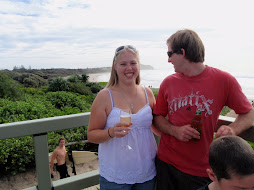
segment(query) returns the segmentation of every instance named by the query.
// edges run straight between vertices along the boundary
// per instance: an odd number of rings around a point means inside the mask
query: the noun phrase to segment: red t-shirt
[[[179,73],[176,73],[165,78],[160,87],[157,97],[153,113],[157,115],[168,116],[169,121],[176,126],[182,126],[188,124],[190,124],[195,115],[197,108],[202,109],[202,116],[203,126],[200,141],[196,142],[191,141],[187,142],[180,141],[171,135],[163,134],[162,133],[157,155],[159,159],[174,166],[181,171],[188,174],[198,176],[203,176],[207,177],[206,169],[209,168],[208,159],[208,155],[210,143],[213,141],[213,135],[217,125],[217,121],[221,111],[225,105],[234,110],[238,114],[247,113],[252,107],[252,105],[243,93],[239,84],[233,76],[218,69],[206,66],[206,68],[200,75],[192,77],[188,77]]]

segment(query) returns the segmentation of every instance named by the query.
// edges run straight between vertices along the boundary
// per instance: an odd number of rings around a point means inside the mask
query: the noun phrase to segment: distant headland
[[[80,75],[85,73],[88,74],[100,73],[109,72],[111,71],[111,67],[104,67],[92,68],[80,69],[82,68],[76,69],[59,68],[43,69],[30,69],[32,68],[27,69],[22,66],[20,68],[15,66],[13,70],[0,70],[0,72],[4,72],[8,73],[12,75],[16,73],[28,73],[36,75],[38,75],[41,77],[45,79],[49,79],[57,77],[66,77],[68,76],[77,74]],[[145,65],[141,64],[140,67],[141,70],[151,70],[155,69],[153,67],[149,65]]]

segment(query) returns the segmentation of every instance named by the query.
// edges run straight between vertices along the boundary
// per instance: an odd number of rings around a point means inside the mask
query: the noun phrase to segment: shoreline
[[[101,81],[99,80],[100,76],[101,76],[106,73],[91,73],[87,75],[89,76],[88,80],[90,82],[108,82],[106,81]]]

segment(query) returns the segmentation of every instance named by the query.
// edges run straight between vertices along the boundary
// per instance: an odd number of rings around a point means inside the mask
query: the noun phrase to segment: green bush
[[[15,102],[5,99],[0,99],[0,124],[21,121],[30,120],[42,118],[64,115],[64,113],[60,110],[56,109],[54,105],[50,104],[52,103],[48,101],[40,101],[40,99],[34,100],[28,98],[26,101],[15,101]]]
[[[32,87],[36,88],[40,86],[44,86],[47,85],[47,81],[45,79],[38,75],[30,73],[25,73],[21,74],[16,74],[18,75],[14,76],[14,80],[18,81],[19,82],[25,86],[26,87]]]
[[[154,94],[156,100],[158,93],[158,89],[157,91],[153,90],[153,94]]]
[[[91,83],[87,83],[86,86],[90,87],[90,88],[93,94],[94,93],[98,93],[103,87],[98,84],[99,83],[89,82]]]
[[[82,77],[76,74],[77,75],[73,75],[68,78],[67,81],[73,83],[77,83],[82,81]]]
[[[106,86],[108,82],[98,82],[99,85],[103,88]]]
[[[31,89],[27,89],[28,94],[24,97],[24,100],[20,101],[13,101],[6,99],[0,99],[0,123],[7,123],[35,119],[57,116],[63,115],[74,114],[82,112],[86,112],[90,110],[94,95],[90,96],[79,95],[74,93],[66,92],[50,92],[46,94],[42,95]],[[34,154],[33,143],[30,136],[26,137],[1,140],[0,143],[0,171],[13,174],[14,175],[19,172],[25,171],[29,166],[34,166]],[[64,136],[68,142],[75,141],[81,141],[86,139],[86,127],[80,127],[78,128],[53,132],[49,133],[49,150],[52,151],[55,149],[58,144],[57,140],[60,136]],[[71,147],[77,150],[83,150],[84,146],[81,144]],[[55,108],[58,107],[59,109]]]
[[[88,81],[89,77],[86,73],[84,73],[81,75],[81,79],[83,83],[86,83]]]
[[[62,77],[58,77],[50,81],[49,87],[48,90],[53,92],[60,91],[68,91],[69,89],[68,85],[66,79],[65,81]]]
[[[50,92],[46,94],[46,98],[48,102],[49,100],[57,109],[61,109],[64,107],[70,107],[74,108],[76,107],[82,112],[89,110],[91,106],[82,98],[83,97],[70,92],[65,92],[61,91],[59,92]]]
[[[225,106],[224,106],[222,110],[220,115],[226,116],[225,115],[229,112],[230,112],[231,109],[229,107]]]
[[[26,168],[34,167],[35,165],[34,149],[33,145],[33,141],[32,137],[28,136],[27,137],[13,138],[12,139],[0,140],[0,148],[1,146],[0,153],[0,168],[1,172],[6,173],[10,173],[14,175],[19,172],[23,172],[26,171]]]
[[[82,83],[70,83],[68,85],[69,87],[69,91],[72,92],[78,93],[82,95],[91,95],[92,93],[91,89],[84,84]]]
[[[13,100],[17,100],[21,98],[22,97],[22,93],[20,85],[15,82],[9,75],[4,72],[0,72],[0,98],[9,98]]]

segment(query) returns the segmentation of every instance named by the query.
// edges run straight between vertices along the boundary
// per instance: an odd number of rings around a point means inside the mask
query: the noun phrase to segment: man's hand
[[[215,135],[216,138],[223,136],[232,135],[236,135],[234,131],[231,127],[226,125],[222,125],[217,131]]]
[[[179,140],[182,141],[187,142],[191,139],[193,138],[200,139],[200,134],[196,129],[192,128],[190,124],[186,125],[180,127],[176,127],[175,130],[174,136]]]

